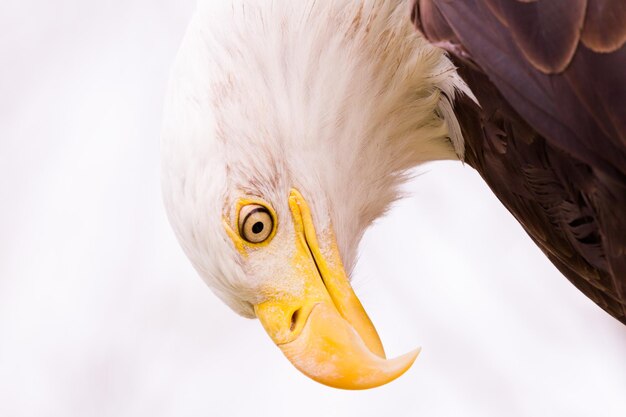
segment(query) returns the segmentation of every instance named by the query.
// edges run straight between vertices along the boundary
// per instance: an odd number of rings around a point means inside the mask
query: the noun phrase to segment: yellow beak
[[[419,352],[419,348],[392,360],[386,360],[382,344],[374,326],[350,286],[339,255],[334,235],[324,236],[330,243],[331,248],[322,254],[310,212],[305,200],[298,191],[292,189],[289,200],[296,236],[296,251],[291,261],[293,279],[304,280],[303,290],[296,297],[287,291],[276,288],[269,300],[254,307],[257,316],[270,336],[296,368],[311,378],[323,384],[342,389],[367,389],[388,383],[404,373],[412,365]]]

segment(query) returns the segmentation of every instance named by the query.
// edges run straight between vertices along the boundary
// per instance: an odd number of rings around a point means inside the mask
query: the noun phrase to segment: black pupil
[[[256,222],[252,227],[252,232],[255,234],[257,234],[263,231],[264,227],[264,224],[261,222]]]

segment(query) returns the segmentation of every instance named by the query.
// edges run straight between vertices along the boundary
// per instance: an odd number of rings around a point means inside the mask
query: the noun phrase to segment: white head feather
[[[237,312],[245,316],[253,316],[252,305],[259,302],[261,284],[272,277],[263,275],[263,263],[286,255],[277,246],[244,263],[223,228],[222,219],[233,217],[233,204],[239,196],[257,196],[273,206],[279,219],[290,217],[286,199],[292,186],[301,191],[311,206],[317,229],[324,230],[332,223],[346,270],[352,269],[360,239],[368,226],[398,197],[398,187],[406,178],[406,170],[428,160],[463,158],[463,141],[451,106],[457,89],[472,95],[442,51],[430,45],[411,27],[408,1],[384,0],[298,0],[250,1],[232,0],[217,2],[201,1],[189,28],[175,64],[166,107],[162,145],[164,200],[173,228],[191,262],[215,293]],[[293,238],[287,228],[279,228],[275,239],[284,243]]]

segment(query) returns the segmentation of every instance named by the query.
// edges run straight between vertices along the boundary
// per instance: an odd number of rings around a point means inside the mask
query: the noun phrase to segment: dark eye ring
[[[241,237],[245,240],[251,243],[261,243],[267,240],[270,236],[274,228],[274,222],[270,212],[265,206],[254,204],[250,204],[241,208],[239,215],[239,232]]]

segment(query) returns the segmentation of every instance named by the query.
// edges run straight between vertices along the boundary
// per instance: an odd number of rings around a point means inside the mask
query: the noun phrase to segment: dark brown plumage
[[[531,237],[563,274],[578,288],[605,310],[622,322],[626,321],[626,1],[618,0],[416,0],[411,14],[416,27],[433,43],[447,50],[479,101],[480,107],[464,96],[458,100],[455,109],[466,140],[466,161],[478,171],[501,201],[523,226]]]

